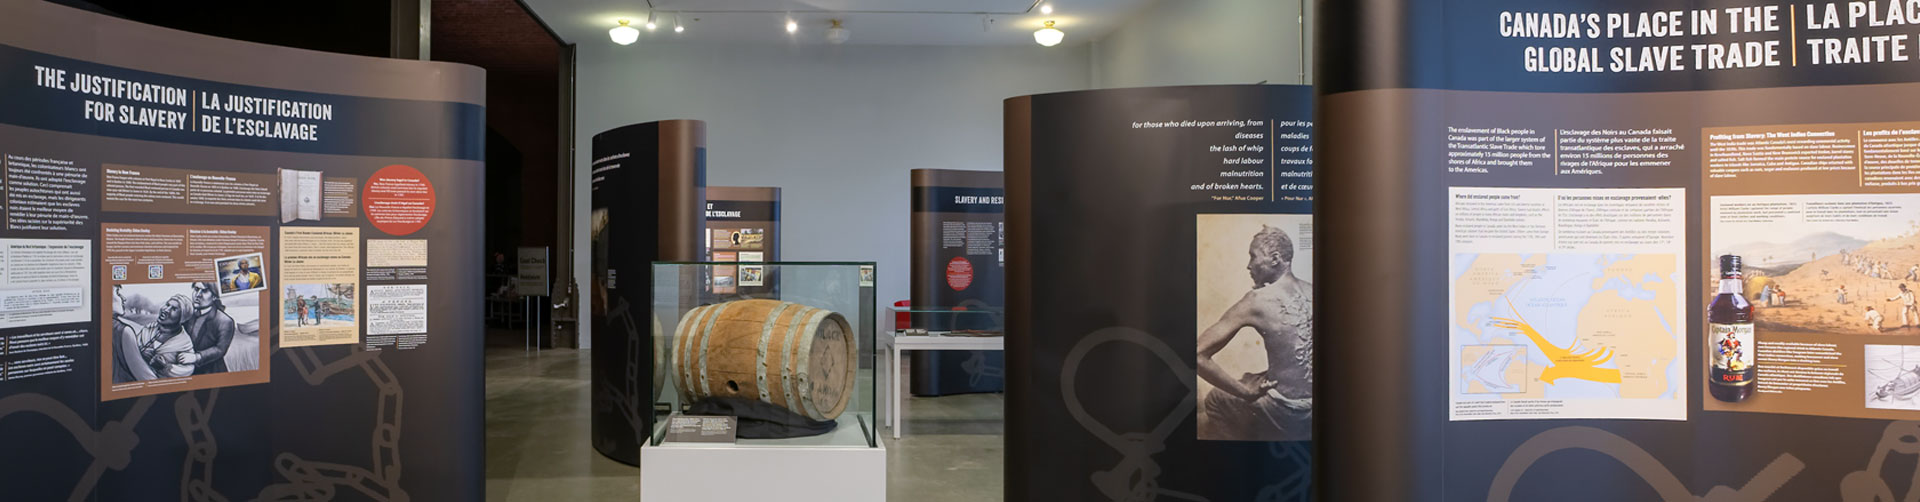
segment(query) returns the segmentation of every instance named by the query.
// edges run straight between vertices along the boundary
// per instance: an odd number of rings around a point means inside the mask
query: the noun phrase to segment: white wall
[[[1313,0],[1305,0],[1307,39],[1306,61],[1309,66],[1303,68],[1301,0],[1160,0],[1145,8],[1120,27],[1092,44],[1092,86],[1098,88],[1267,83],[1274,84],[1299,84],[1310,82],[1312,11]]]
[[[908,298],[908,171],[917,168],[1000,170],[1002,165],[1002,99],[1014,96],[1094,88],[1304,82],[1312,75],[1302,63],[1300,0],[1158,0],[1094,41],[1051,48],[1033,46],[866,46],[642,43],[623,47],[595,41],[578,45],[577,122],[576,281],[589,285],[590,257],[586,243],[592,135],[618,126],[665,119],[698,119],[708,121],[708,183],[715,186],[774,186],[783,187],[783,259],[798,261],[856,260],[880,262],[879,303]],[[1312,27],[1311,0],[1307,0],[1306,27]]]
[[[1089,88],[1090,54],[1086,44],[1048,48],[1033,46],[996,47],[697,45],[581,43],[578,50],[577,121],[576,281],[589,285],[588,221],[592,135],[618,126],[665,119],[701,119],[708,123],[708,185],[783,187],[782,259],[793,261],[858,260],[879,262],[878,302],[884,305],[909,296],[909,171],[918,167],[1000,171],[1002,163],[1002,100],[1008,97]]]

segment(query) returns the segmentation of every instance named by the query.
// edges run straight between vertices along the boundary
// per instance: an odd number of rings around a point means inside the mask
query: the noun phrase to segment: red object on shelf
[[[895,329],[905,329],[910,327],[910,322],[911,316],[909,312],[896,312],[896,324]],[[911,307],[911,302],[908,300],[895,301],[894,306],[905,308]]]

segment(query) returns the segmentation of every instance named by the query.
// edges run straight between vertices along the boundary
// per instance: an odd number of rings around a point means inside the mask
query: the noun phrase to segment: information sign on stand
[[[515,284],[516,292],[522,296],[547,296],[550,290],[549,275],[549,247],[519,247],[518,252],[518,266]]]

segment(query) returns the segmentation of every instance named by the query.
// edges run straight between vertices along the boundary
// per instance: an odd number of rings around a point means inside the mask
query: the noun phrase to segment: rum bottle
[[[1707,308],[1709,325],[1707,330],[1708,376],[1710,394],[1716,399],[1726,402],[1740,402],[1752,396],[1756,375],[1753,312],[1752,304],[1743,296],[1742,283],[1741,258],[1735,255],[1721,255],[1719,261],[1721,277],[1719,290]]]

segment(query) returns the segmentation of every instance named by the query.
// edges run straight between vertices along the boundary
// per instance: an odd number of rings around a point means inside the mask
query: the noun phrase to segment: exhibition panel
[[[906,328],[962,333],[971,336],[1000,336],[1003,332],[1003,313],[1005,304],[1005,262],[1004,173],[996,171],[971,171],[936,169],[916,169],[911,172],[912,207],[911,242],[911,306]],[[996,351],[916,352],[911,363],[913,394],[924,396],[966,392],[993,392],[1003,390],[1005,359]],[[956,314],[952,311],[985,311],[991,315]]]
[[[42,2],[0,3],[0,99],[0,163],[6,224],[0,236],[0,445],[0,483],[8,500],[279,499],[334,496],[379,500],[482,497],[482,368],[478,334],[483,199],[484,74],[469,66],[336,55],[226,40],[148,26]]]
[[[653,260],[697,261],[702,257],[706,231],[704,213],[706,154],[706,123],[693,120],[673,120],[630,125],[603,132],[593,137],[592,206],[589,222],[592,265],[591,303],[593,434],[594,449],[615,460],[637,465],[640,460],[639,448],[646,432],[654,428],[651,395],[664,382],[666,368],[656,363],[663,352],[652,345],[649,325],[657,329],[662,319],[645,319],[654,298]]]
[[[707,187],[705,205],[706,233],[700,237],[705,248],[705,261],[751,263],[780,261],[780,187]],[[734,266],[717,266],[710,269],[711,276],[705,278],[707,291],[715,295],[754,294],[765,293],[777,288],[778,276],[764,276],[753,285],[742,284],[739,279],[739,268]]]
[[[1905,2],[1633,1],[1444,2],[1365,0],[1325,4],[1319,93],[1322,249],[1319,323],[1326,334],[1320,420],[1318,485],[1328,500],[1910,500],[1920,495],[1914,445],[1920,438],[1920,306],[1916,221],[1920,221],[1920,107],[1909,98],[1920,89],[1911,34],[1920,14]]]
[[[1011,500],[1307,500],[1312,459],[1314,251],[1311,89],[1301,86],[1215,86],[1128,89],[1049,94],[1008,99],[1005,107],[1008,273],[1005,499]]]

